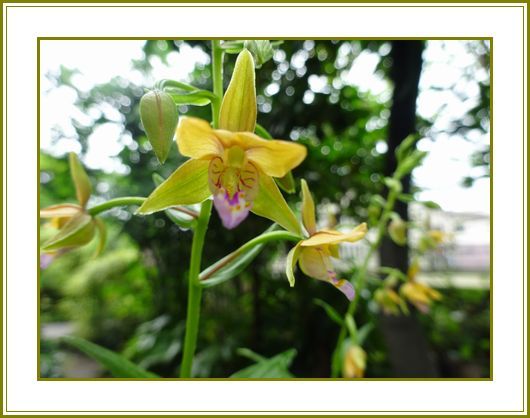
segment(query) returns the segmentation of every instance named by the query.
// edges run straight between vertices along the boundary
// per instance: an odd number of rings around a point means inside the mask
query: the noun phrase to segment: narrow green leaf
[[[120,355],[98,345],[77,337],[68,336],[61,338],[63,342],[81,351],[98,362],[108,370],[114,377],[121,378],[155,378],[160,377],[155,374],[147,371],[141,368]]]
[[[320,299],[316,298],[315,300],[314,298],[314,303],[319,306],[322,307],[330,319],[332,320],[340,326],[341,326],[345,323],[344,322],[340,314],[330,305],[326,302]]]
[[[273,139],[273,138],[267,130],[261,125],[256,123],[255,130],[255,134],[263,138],[264,139]]]
[[[176,105],[182,105],[205,106],[211,104],[211,99],[210,95],[206,94],[202,91],[194,91],[196,92],[183,93],[179,93],[169,92],[169,94]]]
[[[256,362],[266,361],[267,359],[266,357],[262,356],[247,348],[238,348],[236,351],[239,356],[245,357]]]
[[[297,353],[296,349],[290,349],[269,359],[266,359],[259,361],[255,364],[236,372],[229,377],[233,378],[293,378],[294,376],[288,369]]]
[[[90,181],[86,172],[75,153],[69,153],[69,161],[71,176],[76,190],[76,194],[79,205],[84,208],[92,192],[92,187]]]
[[[358,330],[357,335],[357,344],[361,346],[363,345],[370,332],[374,329],[374,324],[372,323],[367,323],[364,325]]]
[[[415,168],[421,165],[424,159],[428,153],[423,151],[418,151],[416,150],[402,160],[398,165],[398,167],[394,175],[397,178],[401,178],[406,175],[410,173]]]
[[[95,226],[92,217],[84,212],[81,212],[73,217],[61,228],[57,234],[44,244],[42,249],[45,251],[53,251],[64,248],[71,248],[81,246],[87,244],[93,239],[95,231]]]
[[[246,251],[242,252],[239,249],[229,254],[210,266],[199,274],[200,285],[205,288],[214,286],[220,284],[229,280],[241,273],[255,258],[261,251],[266,243],[262,243],[257,245]],[[276,226],[273,225],[267,229],[264,233],[272,231]]]
[[[433,201],[421,201],[423,202],[418,202],[420,203],[424,206],[430,209],[437,209],[437,210],[441,209],[440,205],[437,203]]]
[[[402,161],[409,151],[415,144],[419,138],[419,136],[410,134],[412,135],[407,136],[398,146],[395,151],[396,159],[397,157],[398,162]]]

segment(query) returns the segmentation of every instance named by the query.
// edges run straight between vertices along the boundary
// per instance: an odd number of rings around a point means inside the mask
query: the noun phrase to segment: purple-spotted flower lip
[[[317,228],[314,202],[306,182],[302,179],[302,222],[305,228],[308,233],[309,237],[299,242],[289,253],[287,258],[286,273],[292,287],[294,284],[294,266],[298,263],[302,271],[310,277],[330,283],[342,292],[349,300],[353,300],[355,293],[353,286],[348,280],[338,278],[333,266],[332,258],[338,258],[338,244],[345,242],[355,242],[363,238],[367,231],[367,227],[365,223],[359,225],[351,231],[347,233],[343,233],[335,230],[321,229]]]

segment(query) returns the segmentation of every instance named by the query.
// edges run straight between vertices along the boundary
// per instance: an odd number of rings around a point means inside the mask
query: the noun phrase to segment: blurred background
[[[490,108],[490,50],[488,41],[361,41],[296,40],[283,42],[276,50],[273,58],[257,71],[258,120],[275,138],[296,140],[308,147],[308,157],[294,174],[307,180],[317,202],[321,221],[328,225],[366,222],[374,195],[386,192],[382,180],[395,169],[394,150],[408,132],[419,133],[418,149],[430,152],[423,164],[403,182],[410,199],[399,201],[396,211],[412,224],[407,247],[386,240],[371,267],[390,266],[406,272],[419,238],[413,227],[442,230],[450,239],[421,259],[419,278],[444,295],[425,315],[412,310],[410,316],[386,316],[373,300],[373,288],[359,289],[361,297],[356,319],[359,326],[368,321],[377,324],[364,345],[368,355],[366,377],[489,377],[490,373]],[[139,365],[165,377],[177,377],[182,350],[187,294],[186,278],[192,233],[176,226],[162,213],[147,217],[133,217],[131,208],[117,208],[103,215],[110,234],[106,250],[96,259],[93,246],[72,251],[43,264],[40,272],[41,377],[108,377],[107,372],[87,357],[59,342],[63,335],[77,335],[118,352]],[[95,190],[89,206],[117,196],[147,196],[153,189],[152,172],[167,176],[185,160],[174,147],[163,167],[152,152],[139,120],[138,106],[141,95],[163,77],[185,81],[205,89],[211,89],[209,41],[52,41],[41,41],[41,90],[40,207],[76,200],[68,169],[67,152],[77,152],[87,169]],[[339,330],[314,299],[322,299],[343,314],[348,302],[335,288],[297,274],[296,288],[290,288],[283,272],[289,244],[275,243],[267,246],[252,264],[236,278],[204,292],[194,377],[227,377],[251,363],[237,351],[244,346],[268,358],[293,347],[297,351],[289,371],[296,377],[330,377],[330,361]],[[252,214],[234,233],[225,231],[215,213],[211,219],[203,261],[204,268],[266,229],[269,222]],[[367,246],[362,243],[342,247],[341,276],[350,277]],[[179,113],[210,119],[210,108],[180,106]],[[225,55],[225,88],[236,56]],[[41,224],[41,240],[50,236],[45,224]],[[285,197],[296,208],[298,193]]]

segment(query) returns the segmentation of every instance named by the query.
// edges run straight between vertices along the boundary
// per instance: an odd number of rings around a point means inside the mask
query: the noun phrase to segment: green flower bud
[[[178,115],[175,103],[169,94],[159,90],[155,90],[149,92],[143,96],[140,102],[140,116],[144,129],[156,155],[160,163],[164,163],[169,153],[174,136],[178,120]]]
[[[390,223],[388,227],[388,231],[391,238],[397,245],[404,246],[407,242],[407,226],[405,222],[400,218],[396,216]]]

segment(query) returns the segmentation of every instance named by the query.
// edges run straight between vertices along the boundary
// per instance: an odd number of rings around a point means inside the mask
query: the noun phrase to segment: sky
[[[444,210],[454,212],[469,212],[489,214],[489,179],[478,180],[471,188],[463,188],[461,184],[463,177],[477,173],[470,167],[470,158],[473,152],[484,147],[489,142],[489,136],[474,132],[464,137],[457,135],[450,136],[444,133],[451,120],[463,114],[475,105],[478,92],[475,80],[488,78],[486,71],[475,65],[475,59],[463,41],[429,41],[424,52],[424,61],[417,104],[418,115],[434,120],[433,138],[421,138],[417,148],[429,152],[422,166],[413,172],[414,183],[424,189],[418,197],[424,200],[432,200],[440,204]],[[186,80],[196,63],[208,64],[208,57],[198,48],[193,48],[185,44],[178,53],[174,51],[168,55],[168,66],[156,58],[152,63],[153,70],[148,79],[132,67],[132,59],[143,59],[142,47],[145,41],[54,41],[42,41],[41,50],[41,74],[57,73],[61,66],[78,70],[72,81],[81,89],[87,91],[94,85],[107,82],[118,74],[140,85],[150,86],[157,80],[166,78]],[[67,151],[79,152],[80,148],[75,138],[75,131],[70,121],[71,116],[83,123],[88,123],[100,115],[96,112],[92,114],[84,114],[74,106],[76,94],[70,87],[54,87],[46,77],[42,77],[41,122],[41,148],[54,155],[62,155]],[[87,154],[84,163],[91,168],[124,173],[125,168],[115,157],[125,145],[134,146],[134,139],[124,133],[121,127],[122,115],[109,105],[98,110],[113,122],[99,126],[89,137]],[[364,51],[354,61],[353,65],[343,76],[343,83],[357,86],[360,90],[377,95],[389,94],[391,87],[387,80],[381,78],[374,71],[378,61],[378,54]],[[54,129],[62,131],[64,136],[58,141],[52,143],[52,133]],[[320,90],[319,80],[315,77],[308,86],[315,91]],[[472,69],[472,79],[464,75]],[[78,42],[83,42],[83,47],[79,48]]]

